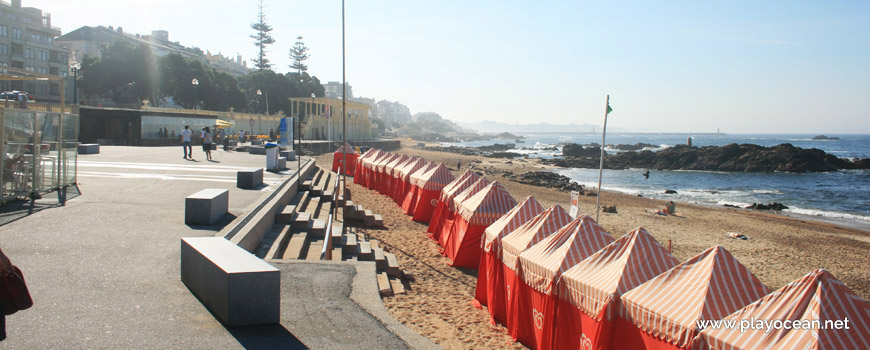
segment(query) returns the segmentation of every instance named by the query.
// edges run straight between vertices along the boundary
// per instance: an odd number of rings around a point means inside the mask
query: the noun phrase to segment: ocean
[[[862,227],[870,227],[870,170],[848,170],[820,173],[759,173],[692,171],[664,171],[650,170],[649,180],[643,177],[644,168],[621,170],[604,170],[602,187],[607,190],[653,198],[713,205],[734,205],[743,207],[756,203],[778,202],[790,207],[784,212],[826,219],[851,222]],[[650,150],[655,151],[678,144],[685,144],[690,136],[694,146],[720,146],[732,143],[771,146],[786,143],[803,148],[816,148],[843,158],[870,158],[870,135],[855,135],[829,134],[825,136],[841,138],[838,140],[813,140],[810,134],[663,134],[641,133],[614,133],[607,135],[606,144],[630,144],[643,143],[657,145]],[[516,143],[517,149],[512,151],[534,158],[552,158],[561,156],[561,145],[567,143],[589,144],[601,142],[601,134],[583,133],[514,133],[525,137],[525,143]],[[572,169],[555,170],[560,174],[567,176],[585,187],[597,187],[598,169]],[[515,140],[490,140],[455,143],[451,145],[472,147],[502,143],[515,143]],[[664,190],[676,190],[677,194],[664,194]],[[611,153],[620,151],[604,148]]]

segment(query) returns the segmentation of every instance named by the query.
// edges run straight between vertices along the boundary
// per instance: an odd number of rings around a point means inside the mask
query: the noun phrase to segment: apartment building
[[[51,15],[39,9],[30,7],[22,7],[21,0],[11,0],[11,2],[0,1],[0,66],[8,66],[44,74],[67,77],[69,72],[68,59],[70,51],[57,43],[55,39],[61,35],[61,28],[51,26]],[[60,81],[0,81],[0,90],[4,91],[13,90],[23,90],[32,93],[38,102],[60,102]]]

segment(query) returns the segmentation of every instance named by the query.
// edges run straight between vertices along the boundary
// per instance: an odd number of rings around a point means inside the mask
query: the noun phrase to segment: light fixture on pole
[[[81,67],[80,63],[78,61],[74,61],[71,65],[71,69],[74,75],[73,88],[73,93],[74,98],[73,100],[73,104],[78,104],[77,93],[77,74]]]
[[[193,109],[196,109],[197,103],[197,88],[199,84],[199,80],[193,77],[192,82],[194,92],[193,107]]]

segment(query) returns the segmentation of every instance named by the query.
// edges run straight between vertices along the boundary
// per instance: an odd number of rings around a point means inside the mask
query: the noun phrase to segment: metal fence
[[[77,140],[79,133],[79,118],[77,114],[64,114],[56,112],[46,112],[13,108],[0,108],[0,123],[3,127],[0,137],[0,166],[2,172],[0,179],[0,203],[29,197],[35,199],[41,198],[43,194],[55,191],[64,191],[67,187],[76,185]]]

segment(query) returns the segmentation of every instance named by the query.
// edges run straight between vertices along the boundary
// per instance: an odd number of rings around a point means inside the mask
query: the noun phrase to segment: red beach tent
[[[592,254],[614,241],[611,235],[609,234],[589,216],[584,215],[577,218],[559,230],[520,254],[517,271],[522,280],[517,280],[513,301],[512,313],[508,314],[509,334],[514,338],[534,349],[559,349],[552,343],[555,327],[557,298],[555,294],[555,285],[561,274]]]
[[[398,168],[397,180],[395,185],[393,185],[393,191],[391,194],[392,199],[400,206],[401,206],[408,188],[410,188],[410,175],[428,164],[422,157],[417,157]]]
[[[381,150],[372,148],[370,149],[358,159],[355,173],[354,178],[354,183],[360,185],[365,186],[365,182],[366,176],[364,164],[368,162],[373,158],[379,156],[382,152]]]
[[[485,229],[481,244],[482,250],[480,261],[478,267],[478,276],[474,304],[478,308],[482,305],[487,305],[487,290],[489,282],[496,284],[501,283],[501,279],[497,272],[501,272],[501,239],[545,210],[533,196],[529,196]]]
[[[440,244],[443,255],[451,236],[456,228],[454,224],[457,216],[456,212],[462,202],[485,188],[489,185],[489,181],[483,177],[479,177],[477,181],[470,186],[459,193],[449,202],[446,208],[445,218],[444,221],[439,238],[439,246]]]
[[[381,159],[374,163],[373,168],[374,177],[370,189],[380,191],[381,187],[381,184],[385,182],[385,173],[386,165],[402,157],[398,154],[390,154],[390,155]]]
[[[723,247],[715,246],[638,286],[620,297],[619,316],[616,321],[614,336],[611,344],[613,349],[688,349],[692,341],[700,331],[697,322],[701,320],[719,320],[766,295],[770,292],[756,277]]]
[[[734,322],[735,329],[708,327],[695,338],[692,349],[702,350],[799,349],[829,350],[870,349],[870,303],[857,295],[825,269],[818,269],[725,317],[723,321]]]
[[[365,183],[365,187],[371,189],[376,182],[375,165],[379,162],[388,158],[392,156],[392,154],[388,152],[383,152],[375,157],[369,159],[364,162]]]
[[[503,283],[488,291],[488,308],[492,317],[496,320],[510,327],[508,316],[512,311],[513,299],[516,295],[516,273],[519,255],[528,248],[533,246],[569,223],[573,220],[560,205],[554,205],[506,236],[501,241],[502,255],[501,274]]]
[[[337,173],[340,167],[342,168],[344,173],[350,175],[355,173],[357,162],[359,155],[353,148],[350,144],[344,142],[344,145],[336,150],[333,155],[334,157],[332,167],[332,171]],[[343,162],[343,158],[346,154],[347,158],[347,162]]]
[[[381,194],[388,195],[392,193],[391,190],[394,183],[394,179],[393,175],[394,169],[398,166],[407,162],[412,156],[406,155],[401,155],[395,158],[384,165],[384,169],[382,177],[378,184],[377,183],[378,190]]]
[[[429,162],[424,166],[415,171],[410,173],[403,187],[403,191],[405,196],[402,202],[401,207],[407,215],[413,215],[417,200],[417,199],[413,190],[414,186],[414,176],[418,177],[426,172],[431,170],[437,167],[437,163],[433,162]]]
[[[486,228],[512,209],[518,203],[499,182],[491,182],[489,185],[461,203],[457,209],[451,234],[444,249],[446,255],[450,261],[450,266],[459,267],[478,268],[481,252],[481,238]]]
[[[557,282],[557,295],[559,299],[557,303],[554,345],[562,349],[610,349],[611,340],[616,322],[616,305],[621,295],[648,280],[677,265],[679,261],[675,258],[643,228],[638,228],[618,239],[564,272]]]
[[[440,236],[440,232],[444,217],[447,204],[447,198],[450,197],[450,201],[455,194],[459,192],[455,191],[456,186],[461,186],[467,182],[468,182],[470,177],[475,177],[471,183],[476,182],[478,175],[467,169],[463,174],[453,180],[442,189],[438,204],[437,204],[432,216],[429,227],[427,228],[430,238],[433,238],[437,242]]]
[[[439,164],[438,166],[416,177],[411,176],[411,183],[414,184],[411,190],[416,198],[416,206],[414,207],[412,220],[420,222],[428,223],[437,204],[442,189],[454,179],[452,175],[444,164]]]

